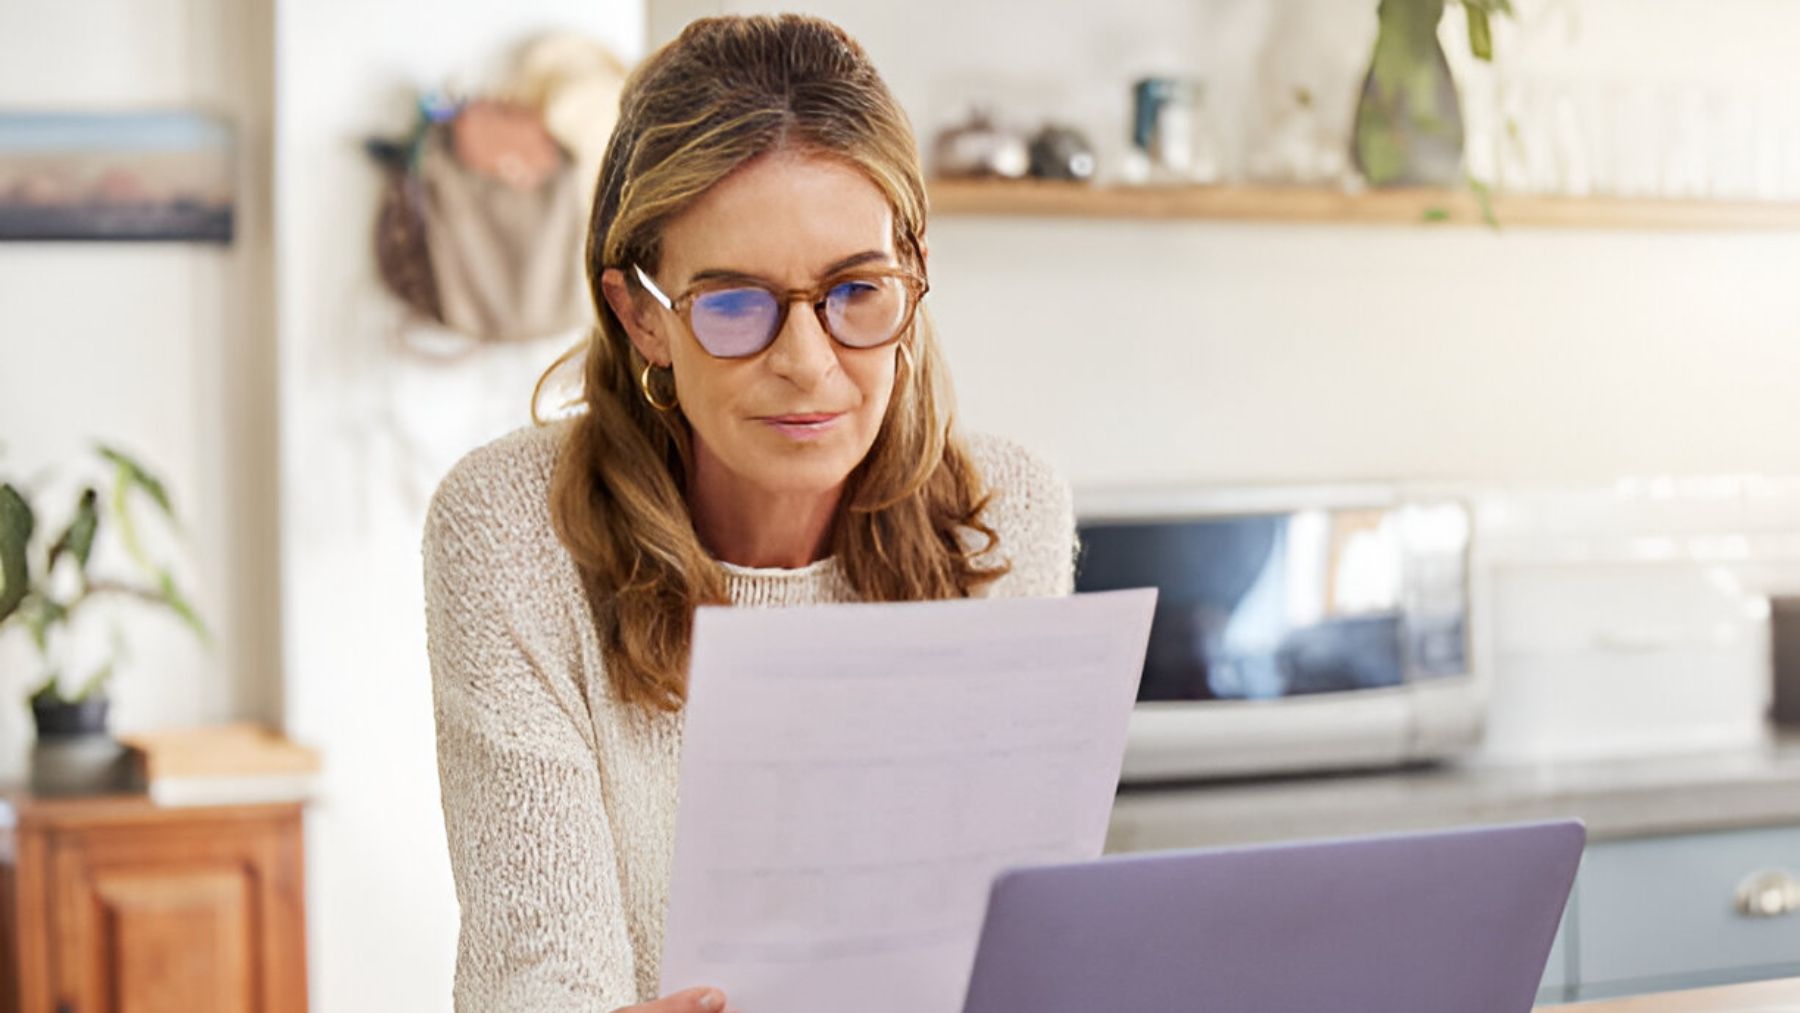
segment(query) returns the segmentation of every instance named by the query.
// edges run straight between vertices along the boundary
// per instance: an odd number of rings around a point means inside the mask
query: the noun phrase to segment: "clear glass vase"
[[[1455,186],[1461,182],[1464,138],[1463,118],[1454,78],[1437,33],[1447,0],[1381,0],[1378,10],[1379,32],[1357,109],[1352,149],[1354,164],[1368,182],[1376,186]]]

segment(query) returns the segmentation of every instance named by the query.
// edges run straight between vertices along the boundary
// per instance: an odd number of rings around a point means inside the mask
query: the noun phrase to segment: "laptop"
[[[1121,1013],[1185,1011],[1224,1013],[1526,1013],[1531,1009],[1585,843],[1585,827],[1571,820],[1372,837],[1107,857],[1093,862],[1026,868],[1003,873],[992,889],[963,1013]]]

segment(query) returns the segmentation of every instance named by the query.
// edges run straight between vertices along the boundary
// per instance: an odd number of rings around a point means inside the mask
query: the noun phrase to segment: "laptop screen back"
[[[1384,837],[1111,857],[1097,862],[1016,870],[1001,877],[993,888],[964,1013],[1075,1013],[1191,1010],[1212,1013],[1423,1013],[1526,1013],[1530,1011],[1579,861],[1586,834],[1579,822],[1562,821]]]

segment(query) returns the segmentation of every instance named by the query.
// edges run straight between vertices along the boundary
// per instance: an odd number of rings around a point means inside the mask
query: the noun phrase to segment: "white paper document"
[[[791,609],[704,608],[695,620],[671,889],[661,970],[664,993],[696,985],[718,985],[744,1013],[955,1013],[961,1008],[992,880],[1007,867],[1095,858],[1102,850],[1156,595],[1144,589],[1047,598],[817,606]]]

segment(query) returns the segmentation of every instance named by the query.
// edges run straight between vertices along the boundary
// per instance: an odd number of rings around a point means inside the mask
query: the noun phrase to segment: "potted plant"
[[[150,559],[140,536],[144,504],[152,505],[173,531],[180,526],[164,484],[133,457],[114,447],[96,444],[95,453],[110,479],[83,486],[67,519],[52,540],[41,522],[43,503],[34,504],[21,483],[0,480],[0,636],[22,627],[35,648],[41,667],[27,698],[37,730],[31,773],[33,789],[41,794],[78,794],[122,788],[124,751],[108,732],[109,685],[125,644],[116,629],[104,658],[84,673],[67,672],[73,620],[108,599],[138,602],[172,614],[205,643],[211,642],[206,626],[168,569]],[[91,568],[103,529],[113,532],[136,573],[126,578],[97,573]]]
[[[1378,35],[1356,113],[1352,151],[1354,164],[1372,186],[1413,185],[1452,187],[1463,181],[1463,119],[1455,84],[1438,36],[1438,26],[1449,3],[1460,3],[1465,12],[1471,51],[1478,60],[1492,62],[1492,17],[1513,14],[1511,0],[1379,0]]]

